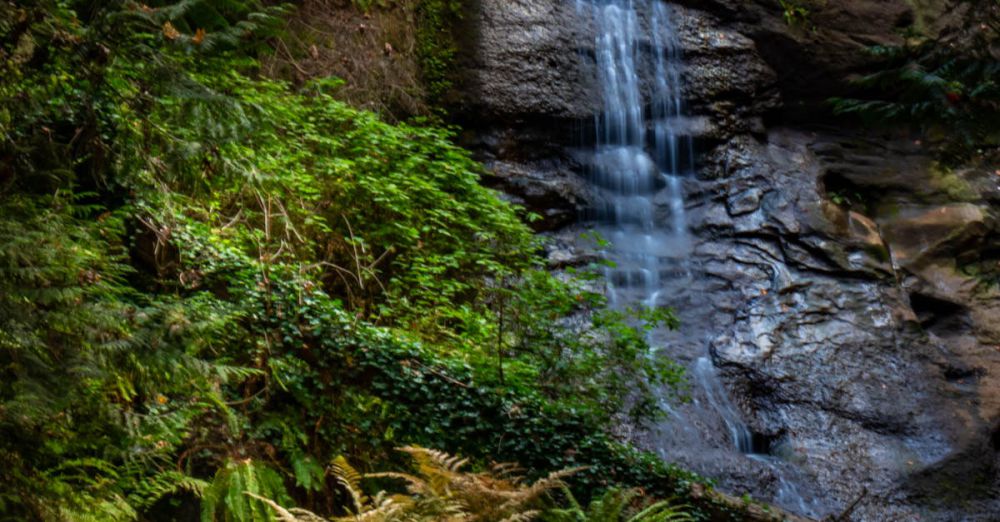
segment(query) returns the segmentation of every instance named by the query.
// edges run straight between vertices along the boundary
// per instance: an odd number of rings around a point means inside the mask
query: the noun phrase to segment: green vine
[[[446,97],[454,85],[455,62],[459,48],[454,30],[456,23],[462,19],[463,0],[419,0],[418,14],[419,20],[417,50],[420,60],[425,85],[432,105],[440,107],[446,102]]]

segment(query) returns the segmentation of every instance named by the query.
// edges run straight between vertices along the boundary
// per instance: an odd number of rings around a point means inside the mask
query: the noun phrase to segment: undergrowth
[[[664,500],[651,504],[642,502],[639,490],[611,489],[584,508],[576,501],[564,480],[581,470],[577,469],[559,470],[530,483],[518,473],[522,470],[513,464],[494,464],[488,472],[473,473],[463,470],[468,461],[442,452],[419,447],[404,447],[398,449],[412,457],[416,469],[413,473],[396,471],[361,474],[342,458],[335,459],[328,470],[350,495],[350,515],[333,519],[337,521],[364,520],[375,522],[433,521],[462,522],[482,521],[521,522],[536,520],[555,522],[678,522],[695,520],[688,511],[691,507]],[[300,508],[285,508],[278,502],[253,493],[247,495],[265,502],[283,522],[315,522],[325,520],[316,514]],[[381,490],[373,497],[365,495],[363,482],[372,479],[406,485],[402,490],[398,486],[392,491]],[[569,508],[559,508],[559,504],[567,504]]]
[[[532,479],[566,467],[587,466],[566,481],[581,499],[616,484],[645,486],[652,495],[683,493],[694,478],[624,444],[608,434],[613,423],[650,421],[659,413],[652,393],[664,389],[682,393],[682,371],[667,359],[650,357],[644,328],[677,325],[669,309],[627,313],[607,309],[602,295],[589,290],[586,271],[570,280],[547,274],[525,213],[478,184],[481,167],[452,142],[453,130],[419,121],[395,125],[335,99],[338,80],[323,78],[294,85],[262,76],[258,58],[275,43],[290,9],[249,0],[159,2],[43,0],[30,4],[0,2],[0,467],[0,520],[126,520],[199,511],[203,520],[258,520],[273,516],[268,501],[298,506],[323,515],[346,515],[347,493],[326,467],[338,455],[348,455],[362,471],[401,462],[395,446],[414,444],[462,453],[482,470],[492,459],[521,462]]]

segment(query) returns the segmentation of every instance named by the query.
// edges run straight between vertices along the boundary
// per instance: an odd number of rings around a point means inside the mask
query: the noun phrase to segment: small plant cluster
[[[811,12],[806,3],[802,0],[779,0],[779,4],[782,10],[783,17],[786,24],[793,27],[800,26],[808,26]]]
[[[1000,0],[962,0],[965,16],[960,27],[932,38],[918,34],[909,34],[904,45],[872,47],[869,52],[879,61],[875,72],[852,79],[859,92],[857,96],[831,99],[835,113],[857,115],[870,124],[910,125],[924,134],[926,142],[947,161],[953,163],[979,159],[994,160],[1000,141],[1000,85],[997,80],[1000,76]]]
[[[681,389],[682,373],[669,359],[650,357],[643,329],[677,324],[668,309],[629,314],[607,310],[602,295],[587,290],[586,275],[563,281],[547,273],[524,213],[479,184],[480,166],[451,142],[454,131],[424,122],[394,125],[334,99],[337,80],[321,78],[298,87],[262,77],[258,61],[289,11],[252,0],[107,1],[41,0],[30,4],[0,1],[0,468],[0,520],[133,520],[150,515],[221,520],[269,520],[276,505],[294,505],[325,516],[345,515],[346,491],[324,464],[344,454],[365,471],[400,461],[396,446],[416,444],[468,455],[481,470],[492,459],[520,462],[533,479],[564,468],[587,467],[564,480],[581,499],[614,485],[644,485],[653,496],[685,492],[694,478],[609,436],[613,414],[641,423],[657,415],[653,390]]]

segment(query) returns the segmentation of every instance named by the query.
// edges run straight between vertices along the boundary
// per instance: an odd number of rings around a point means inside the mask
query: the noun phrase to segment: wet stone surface
[[[664,182],[649,186],[648,208],[615,214],[613,202],[631,194],[609,192],[594,177],[601,142],[594,129],[605,106],[599,78],[595,21],[572,0],[482,0],[469,34],[478,36],[466,112],[467,143],[495,174],[487,181],[544,217],[539,229],[554,239],[548,255],[553,269],[590,263],[600,255],[575,239],[593,226],[630,220],[669,229],[683,212],[687,242],[684,259],[656,259],[655,299],[647,281],[620,296],[674,307],[683,323],[679,332],[655,332],[653,343],[689,368],[692,384],[690,403],[665,402],[667,420],[633,437],[669,460],[716,479],[723,490],[776,502],[792,510],[817,516],[839,512],[867,491],[854,513],[855,520],[993,520],[1000,511],[1000,388],[1000,179],[988,169],[941,170],[914,143],[892,137],[810,126],[807,122],[776,124],[802,93],[833,88],[830,78],[863,64],[851,54],[864,41],[892,40],[896,22],[907,15],[907,2],[846,1],[819,10],[825,29],[809,35],[793,33],[761,3],[716,0],[673,6],[670,20],[685,63],[680,73],[686,110],[670,119],[674,129],[692,138],[699,159],[695,170],[676,173],[681,207]],[[637,92],[644,101],[655,98],[656,78],[650,77],[658,39],[647,28],[638,38]],[[609,143],[634,152],[626,157],[636,170],[651,143]],[[658,121],[645,105],[642,124],[651,136]],[[649,28],[650,8],[638,11],[639,26]],[[806,67],[816,73],[790,78],[794,69]],[[604,208],[605,224],[594,218]]]

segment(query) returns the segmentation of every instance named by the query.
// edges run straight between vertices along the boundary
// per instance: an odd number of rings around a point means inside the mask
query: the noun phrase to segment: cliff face
[[[864,46],[897,41],[896,30],[916,24],[925,31],[940,31],[955,15],[934,2],[862,1],[828,2],[812,11],[806,27],[789,27],[775,1],[698,0],[674,5],[673,13],[685,59],[685,96],[690,108],[682,126],[698,140],[699,168],[684,184],[688,221],[695,243],[690,262],[696,283],[663,287],[684,322],[681,333],[664,336],[665,352],[692,367],[693,403],[674,406],[665,425],[631,436],[670,459],[718,479],[723,488],[793,504],[789,498],[802,496],[803,506],[788,506],[817,515],[839,511],[867,491],[854,513],[862,520],[986,520],[999,511],[1000,469],[1000,256],[1000,178],[993,170],[943,169],[913,140],[902,134],[876,134],[818,118],[817,102],[844,89],[843,77],[866,66]],[[592,144],[592,120],[600,110],[592,22],[565,0],[479,0],[468,20],[465,91],[460,116],[468,131],[468,143],[496,174],[490,181],[544,216],[538,227],[554,238],[551,256],[554,266],[580,262],[596,255],[574,239],[584,230],[576,218],[599,197],[587,183],[579,152]],[[733,448],[710,380],[697,366],[707,352],[736,413],[752,429],[756,455],[746,456]],[[668,214],[667,202],[659,202],[657,213]]]

